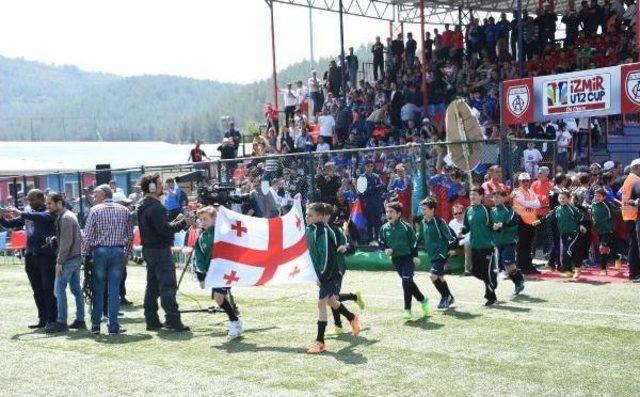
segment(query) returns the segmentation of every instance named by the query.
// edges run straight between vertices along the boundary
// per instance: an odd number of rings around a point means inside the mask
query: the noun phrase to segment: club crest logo
[[[523,115],[527,110],[529,106],[530,102],[530,92],[528,86],[524,85],[510,87],[507,93],[507,108],[514,116],[518,117]]]
[[[627,97],[633,102],[637,105],[640,105],[640,72],[629,72],[627,76],[625,85]]]

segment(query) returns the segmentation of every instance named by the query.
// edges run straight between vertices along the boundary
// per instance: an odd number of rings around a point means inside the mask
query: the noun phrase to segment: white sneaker
[[[238,337],[239,337],[242,332],[242,326],[240,322],[240,320],[236,321],[233,321],[229,323],[229,328],[227,338],[228,336],[228,340],[232,340],[237,338]]]

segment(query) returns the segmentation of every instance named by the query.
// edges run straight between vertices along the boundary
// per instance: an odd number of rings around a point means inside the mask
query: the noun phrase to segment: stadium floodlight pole
[[[425,46],[425,19],[424,8],[425,4],[424,0],[420,0],[420,18],[421,40],[421,46],[422,52],[421,56],[422,68],[422,85],[423,101],[422,114],[424,117],[427,113],[427,109],[429,97],[428,91],[427,72],[427,52]]]
[[[344,34],[343,11],[343,0],[339,0],[339,13],[340,33],[340,37],[341,57],[340,61],[341,73],[341,88],[343,96],[343,101],[347,102],[346,101],[346,82],[345,75],[346,71],[345,62],[344,39]]]
[[[311,69],[315,68],[314,54],[313,39],[313,14],[312,16],[313,9],[312,7],[308,7],[309,13],[309,25],[310,47],[310,65]]]
[[[275,108],[278,109],[278,92],[277,75],[276,64],[275,41],[274,23],[273,6],[273,0],[264,0],[269,7],[270,11],[271,33],[272,58],[272,68],[273,90],[273,99]]]
[[[517,0],[516,16],[517,20],[518,40],[518,69],[519,77],[524,77],[524,54],[523,29],[523,17],[522,0]]]

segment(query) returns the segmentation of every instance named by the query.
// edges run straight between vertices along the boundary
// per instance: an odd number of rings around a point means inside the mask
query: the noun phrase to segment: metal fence
[[[417,215],[419,201],[427,195],[431,186],[431,178],[443,172],[447,165],[452,165],[452,153],[459,152],[468,145],[474,145],[479,162],[472,172],[461,174],[461,184],[481,183],[489,166],[496,164],[503,165],[507,179],[514,172],[520,172],[526,168],[521,155],[530,142],[541,151],[543,159],[539,165],[549,165],[555,170],[555,141],[545,141],[509,140],[472,142],[410,144],[401,146],[364,148],[321,152],[306,152],[197,163],[106,170],[126,196],[131,194],[141,175],[147,172],[159,172],[163,179],[174,178],[197,170],[208,180],[233,183],[239,193],[247,193],[260,190],[264,180],[268,181],[280,198],[278,205],[284,209],[291,203],[291,199],[298,193],[307,201],[336,197],[341,200],[350,200],[372,194],[358,191],[357,181],[364,173],[368,162],[373,163],[373,172],[379,176],[381,185],[370,202],[401,198],[410,209],[406,215]],[[71,172],[37,173],[0,177],[0,192],[2,204],[20,206],[25,192],[32,188],[64,192],[67,198],[82,219],[87,210],[89,188],[97,184],[96,169]],[[194,199],[199,182],[192,180],[187,182],[179,181],[180,186]]]

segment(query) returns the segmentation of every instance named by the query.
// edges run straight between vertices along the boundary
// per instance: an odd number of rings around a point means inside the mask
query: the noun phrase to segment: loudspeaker
[[[97,164],[95,168],[96,168],[96,186],[98,186],[104,184],[108,184],[111,179],[112,179],[111,166],[110,164]]]

